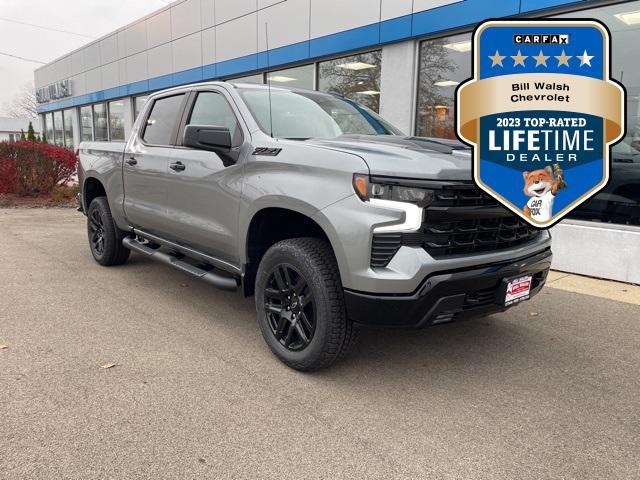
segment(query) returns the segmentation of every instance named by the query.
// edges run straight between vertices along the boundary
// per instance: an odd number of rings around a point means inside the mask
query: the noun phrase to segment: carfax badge
[[[473,78],[458,87],[456,119],[458,135],[463,141],[473,146],[473,172],[475,184],[535,227],[544,228],[552,226],[572,210],[604,188],[609,179],[609,148],[624,136],[625,91],[621,85],[610,78],[610,36],[606,26],[594,20],[525,21],[511,20],[505,21],[491,20],[479,25],[474,32],[473,47]]]

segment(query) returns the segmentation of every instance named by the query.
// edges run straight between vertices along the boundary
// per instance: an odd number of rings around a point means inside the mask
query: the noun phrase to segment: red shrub
[[[50,194],[55,187],[71,180],[76,171],[78,159],[75,153],[69,149],[47,144],[43,144],[27,141],[20,141],[15,143],[5,142],[0,142],[0,193],[11,193],[19,195],[35,195]]]

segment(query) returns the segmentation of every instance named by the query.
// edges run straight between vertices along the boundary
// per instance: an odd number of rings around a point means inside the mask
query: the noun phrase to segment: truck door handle
[[[169,167],[173,170],[177,172],[179,171],[183,171],[187,168],[186,167],[182,162],[178,161],[169,165]]]
[[[135,157],[131,157],[126,160],[126,163],[131,166],[137,165],[137,159]]]

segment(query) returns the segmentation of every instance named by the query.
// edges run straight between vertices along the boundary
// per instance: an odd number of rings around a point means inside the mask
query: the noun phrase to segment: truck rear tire
[[[124,264],[127,260],[130,254],[130,250],[123,246],[122,241],[126,233],[118,229],[112,217],[106,197],[98,197],[93,200],[88,208],[87,219],[87,226],[89,243],[92,255],[97,263],[104,266],[111,266]]]
[[[355,342],[356,328],[346,315],[342,285],[337,264],[330,246],[326,241],[316,238],[297,238],[278,242],[267,251],[258,268],[256,283],[256,305],[258,322],[265,340],[275,355],[289,367],[302,371],[313,371],[328,367],[347,354]]]

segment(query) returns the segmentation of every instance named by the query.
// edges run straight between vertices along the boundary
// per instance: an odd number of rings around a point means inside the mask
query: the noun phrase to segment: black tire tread
[[[337,263],[330,245],[324,239],[309,237],[304,237],[284,240],[275,244],[271,249],[292,249],[302,254],[313,263],[319,274],[317,278],[325,291],[329,302],[328,334],[319,356],[311,361],[297,362],[282,358],[272,347],[273,352],[288,366],[297,370],[310,372],[326,368],[345,357],[356,343],[358,328],[347,318],[343,290]]]
[[[98,259],[94,254],[94,259],[100,264],[104,266],[113,266],[125,264],[128,259],[131,251],[125,247],[122,243],[127,234],[116,226],[111,213],[107,198],[105,197],[95,197],[92,201],[89,207],[89,215],[93,208],[99,208],[102,212],[105,234],[110,236],[112,240],[108,248],[106,248],[104,256]]]

